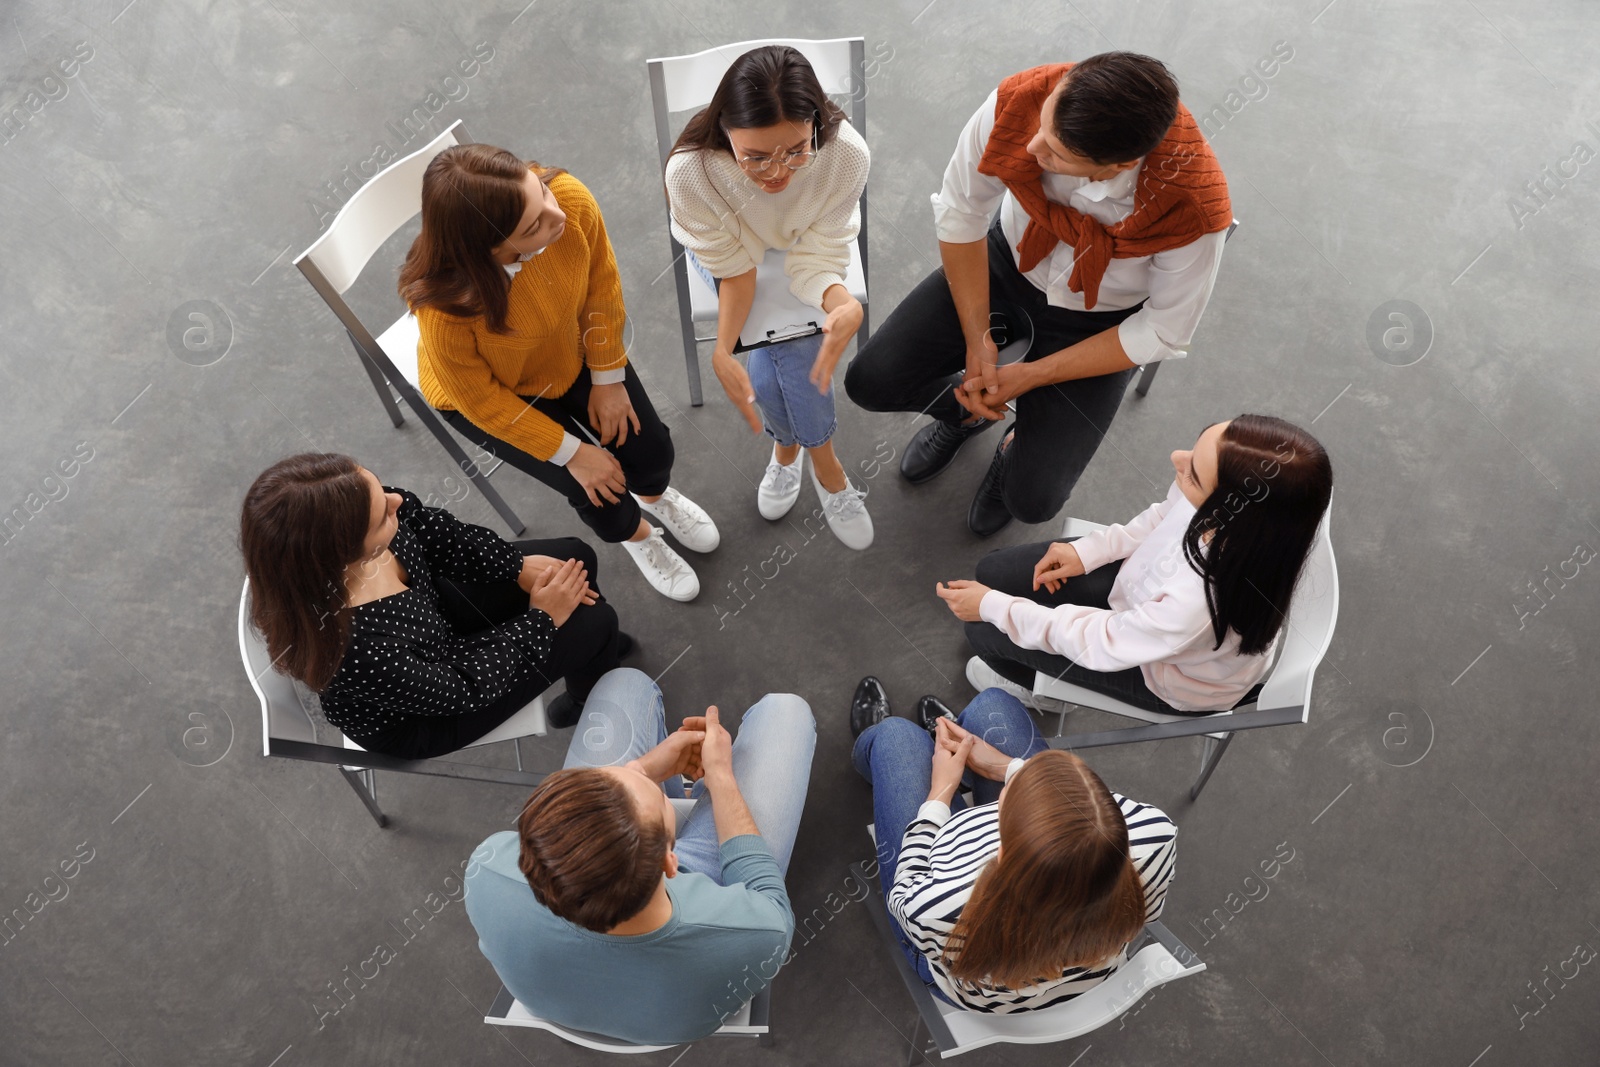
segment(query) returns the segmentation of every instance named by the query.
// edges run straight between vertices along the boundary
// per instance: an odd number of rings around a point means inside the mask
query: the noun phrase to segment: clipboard
[[[755,295],[735,350],[739,352],[808,336],[819,332],[826,315],[820,308],[805,304],[793,295],[784,269],[787,251],[779,249],[769,249],[757,267]],[[850,263],[844,285],[865,304],[866,293],[857,244],[852,240]],[[693,266],[685,265],[690,286],[702,290],[701,299],[709,298],[711,318],[716,314],[716,293]]]

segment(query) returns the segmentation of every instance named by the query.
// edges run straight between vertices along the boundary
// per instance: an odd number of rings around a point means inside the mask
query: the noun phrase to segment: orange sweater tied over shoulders
[[[1073,63],[1041,65],[1008,77],[999,85],[994,126],[978,167],[980,173],[1000,178],[1025,209],[1030,220],[1017,250],[1021,272],[1031,271],[1062,241],[1073,246],[1075,257],[1068,289],[1083,294],[1086,310],[1095,308],[1099,286],[1111,259],[1148,256],[1189,244],[1203,235],[1227,229],[1233,218],[1223,170],[1187,108],[1180,101],[1176,118],[1158,146],[1145,156],[1136,182],[1134,210],[1123,220],[1109,226],[1070,207],[1047,199],[1040,180],[1044,170],[1026,147],[1039,129],[1042,104]]]
[[[620,369],[627,365],[624,336],[626,317],[618,267],[597,202],[580,180],[564,172],[549,180],[549,187],[567,217],[566,230],[539,255],[526,262],[511,279],[505,333],[493,333],[483,318],[459,318],[428,307],[414,308],[419,326],[418,365],[421,393],[437,409],[456,410],[489,434],[545,461],[554,456],[563,441],[563,428],[521,398],[560,397],[573,385],[585,364],[591,372]]]

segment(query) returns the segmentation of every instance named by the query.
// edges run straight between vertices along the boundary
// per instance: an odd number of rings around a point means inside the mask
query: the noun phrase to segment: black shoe
[[[907,444],[900,466],[901,475],[914,485],[924,482],[943,472],[953,461],[964,442],[996,424],[987,419],[980,418],[976,425],[966,426],[937,419],[920,429]]]
[[[617,646],[619,659],[627,658],[637,651],[638,647],[634,638],[626,632],[619,632]]]
[[[867,729],[889,717],[891,713],[889,699],[881,681],[874,676],[866,676],[858,684],[852,702],[850,713],[850,726],[853,738],[858,737]]]
[[[546,709],[547,724],[553,728],[562,729],[574,726],[581,717],[585,705],[566,692],[562,692],[547,704]]]
[[[925,695],[917,703],[917,721],[932,735],[936,736],[936,728],[937,720],[941,718],[947,718],[954,722],[958,718],[953,711],[936,697],[931,695]]]
[[[971,531],[980,537],[987,538],[997,533],[1013,520],[1003,500],[1005,442],[1003,438],[969,508],[968,524]]]

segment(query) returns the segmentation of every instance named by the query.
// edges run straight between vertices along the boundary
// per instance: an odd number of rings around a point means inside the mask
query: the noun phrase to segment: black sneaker
[[[853,738],[858,737],[867,729],[890,716],[890,705],[888,696],[880,680],[873,676],[866,676],[859,682],[854,695],[850,711],[850,726]]]
[[[901,475],[913,484],[920,484],[942,473],[953,461],[964,442],[994,425],[991,420],[980,418],[976,424],[968,426],[937,419],[917,431],[906,447],[900,466]]]

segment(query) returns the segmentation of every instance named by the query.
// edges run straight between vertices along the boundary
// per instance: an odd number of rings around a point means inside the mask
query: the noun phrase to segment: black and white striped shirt
[[[955,926],[980,874],[998,850],[1000,842],[998,806],[993,803],[965,809],[952,816],[943,804],[929,802],[906,831],[888,903],[889,910],[927,960],[940,990],[952,1001],[970,1010],[1005,1013],[1043,1008],[1072,999],[1101,983],[1127,961],[1126,946],[1104,964],[1091,968],[1067,968],[1059,979],[1014,990],[998,986],[984,986],[951,977],[941,961],[946,941]],[[1161,810],[1114,793],[1128,827],[1131,859],[1145,889],[1147,922],[1159,918],[1175,869],[1175,826]]]

